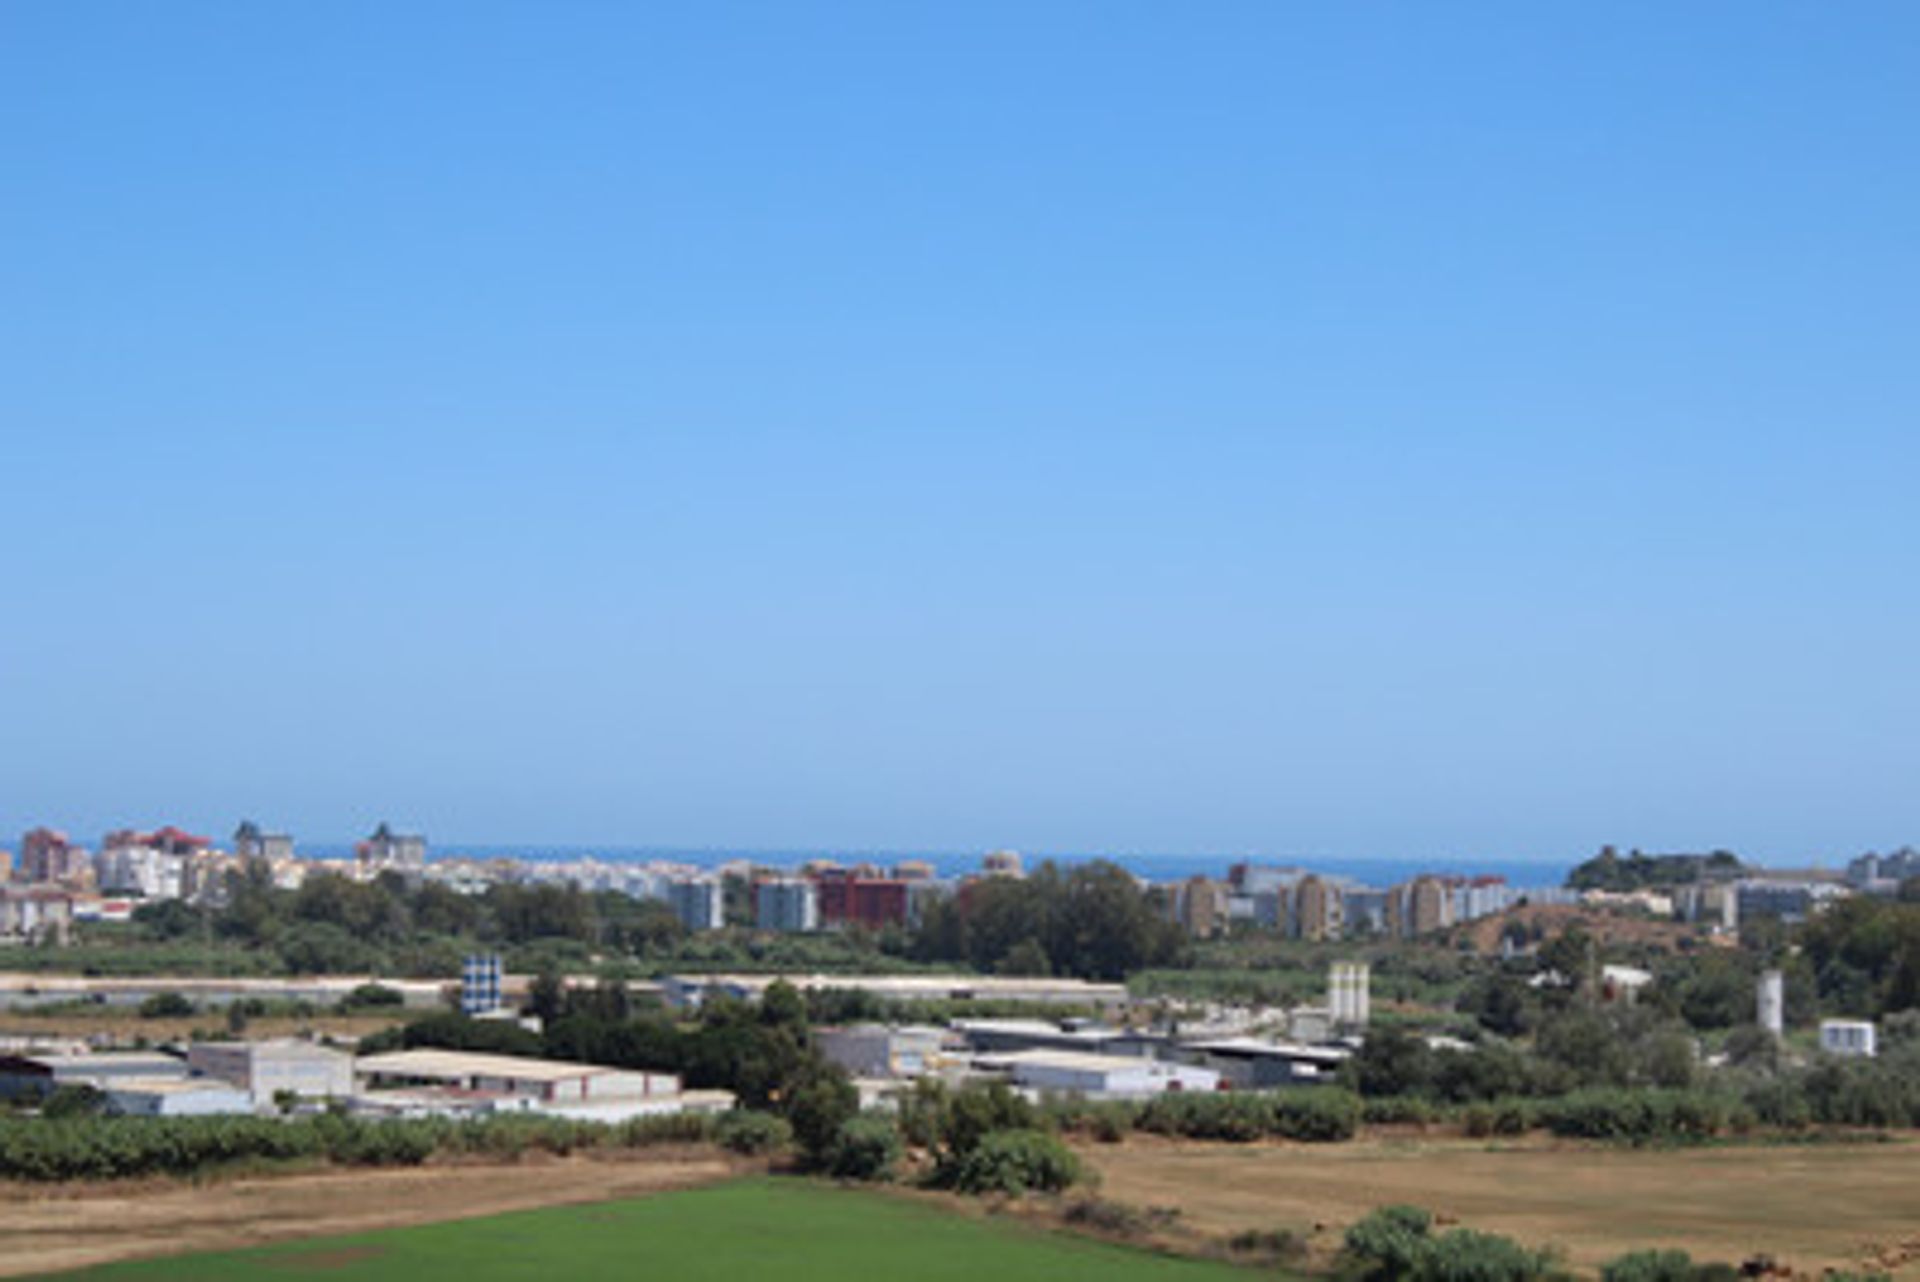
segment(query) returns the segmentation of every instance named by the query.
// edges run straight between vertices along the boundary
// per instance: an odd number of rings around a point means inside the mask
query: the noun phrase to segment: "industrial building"
[[[124,1116],[153,1117],[244,1115],[256,1112],[255,1102],[248,1092],[221,1080],[210,1078],[189,1077],[185,1078],[131,1078],[114,1081],[102,1088],[107,1112]]]
[[[865,1024],[837,1028],[817,1028],[813,1034],[823,1056],[856,1079],[915,1078],[956,1060],[965,1043],[958,1035],[938,1026]]]
[[[358,1112],[392,1115],[473,1115],[508,1112],[530,1112],[610,1122],[643,1115],[688,1112],[723,1112],[733,1106],[734,1096],[726,1091],[684,1091],[678,1076],[586,1064],[459,1051],[415,1049],[361,1057],[353,1069],[361,1089],[352,1102]]]
[[[255,1106],[270,1106],[289,1096],[304,1100],[346,1099],[354,1090],[354,1058],[347,1053],[304,1040],[289,1038],[254,1042],[197,1043],[189,1048],[187,1064],[193,1071],[220,1080],[247,1093]]]
[[[88,1086],[105,1091],[119,1082],[187,1079],[190,1069],[184,1060],[156,1052],[110,1052],[34,1054],[0,1057],[0,1098],[27,1101],[38,1100],[65,1086]]]
[[[1311,1045],[1290,1041],[1266,1041],[1248,1036],[1179,1043],[1175,1053],[1185,1062],[1213,1070],[1233,1086],[1242,1089],[1260,1089],[1327,1082],[1352,1052],[1344,1046]]]
[[[1099,1054],[1153,1057],[1170,1045],[1166,1034],[1106,1026],[1089,1020],[1068,1019],[1055,1022],[1039,1019],[999,1018],[964,1018],[951,1021],[951,1026],[975,1052],[1004,1053],[1046,1049],[1078,1051]]]
[[[1003,1075],[1015,1087],[1034,1094],[1072,1094],[1088,1099],[1139,1099],[1170,1091],[1212,1091],[1222,1088],[1221,1073],[1204,1067],[1133,1056],[1106,1055],[1079,1051],[1034,1050],[975,1057],[975,1067]]]

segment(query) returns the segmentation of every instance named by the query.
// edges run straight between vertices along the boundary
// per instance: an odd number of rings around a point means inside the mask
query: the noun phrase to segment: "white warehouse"
[[[1169,1091],[1210,1092],[1221,1088],[1222,1074],[1212,1069],[1139,1057],[1056,1050],[1030,1050],[975,1058],[976,1067],[1006,1073],[1012,1084],[1027,1091],[1073,1094],[1090,1099],[1137,1099]]]
[[[273,1105],[283,1093],[305,1100],[344,1099],[352,1094],[354,1083],[353,1059],[349,1054],[307,1041],[289,1038],[256,1042],[197,1043],[189,1048],[188,1063],[195,1072],[205,1074],[248,1092],[255,1106]]]
[[[584,1120],[613,1122],[639,1116],[686,1112],[720,1112],[732,1107],[735,1097],[726,1091],[683,1091],[679,1076],[576,1063],[457,1051],[416,1049],[362,1057],[355,1063],[355,1075],[367,1090],[354,1099],[360,1111],[409,1115],[535,1112]]]

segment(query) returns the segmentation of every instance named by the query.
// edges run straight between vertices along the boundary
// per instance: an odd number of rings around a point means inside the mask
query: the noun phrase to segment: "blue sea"
[[[1243,860],[1262,865],[1296,866],[1378,887],[1391,886],[1425,873],[1504,877],[1509,884],[1524,887],[1559,886],[1572,865],[1568,862],[1456,859],[1333,858],[1220,854],[1096,853],[1022,852],[1029,870],[1047,859],[1066,866],[1106,858],[1151,881],[1173,881],[1196,875],[1224,877],[1230,865]],[[515,858],[531,861],[566,862],[592,858],[608,863],[665,861],[709,868],[740,859],[778,868],[796,867],[811,859],[831,859],[842,863],[869,862],[885,866],[908,859],[931,863],[939,876],[948,877],[979,871],[983,852],[686,849],[661,847],[436,844],[430,848],[430,857]],[[334,859],[351,855],[350,845],[313,845],[300,848],[303,854]]]

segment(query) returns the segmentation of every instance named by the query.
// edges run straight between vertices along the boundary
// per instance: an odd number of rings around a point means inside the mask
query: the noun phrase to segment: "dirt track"
[[[20,1276],[72,1269],[126,1258],[250,1246],[273,1241],[489,1215],[519,1209],[641,1195],[723,1179],[739,1168],[705,1150],[683,1154],[652,1153],[626,1160],[529,1160],[517,1165],[467,1165],[390,1170],[268,1175],[192,1184],[167,1182],[58,1188],[0,1185],[0,1276]]]

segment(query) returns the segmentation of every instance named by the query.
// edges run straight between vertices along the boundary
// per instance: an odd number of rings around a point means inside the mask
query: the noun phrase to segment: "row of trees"
[[[679,921],[666,905],[611,893],[586,893],[572,886],[501,884],[478,895],[465,895],[435,882],[412,885],[391,872],[364,883],[326,872],[310,875],[296,891],[277,889],[262,869],[231,875],[225,906],[210,910],[174,900],[142,905],[135,913],[136,928],[146,940],[160,942],[206,940],[276,955],[282,969],[295,973],[354,971],[440,975],[457,974],[460,955],[477,945],[508,949],[535,944],[634,954],[672,948],[685,936]]]
[[[1122,980],[1140,969],[1173,964],[1184,955],[1185,936],[1127,871],[1110,862],[1097,861],[1064,869],[1048,860],[1023,880],[991,878],[968,885],[960,895],[930,904],[907,949],[916,960],[963,964],[984,972],[1067,975],[1100,980]]]

